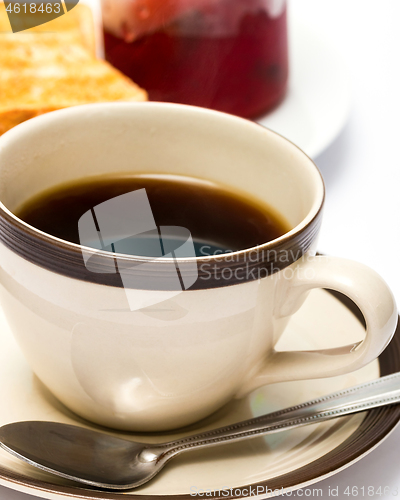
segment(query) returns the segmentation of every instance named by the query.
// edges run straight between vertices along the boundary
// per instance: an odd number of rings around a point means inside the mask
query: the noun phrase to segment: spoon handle
[[[400,372],[391,375],[301,404],[262,416],[181,439],[171,442],[149,447],[142,452],[144,461],[150,460],[167,461],[178,454],[192,449],[218,445],[229,442],[233,442],[258,436],[316,423],[382,406],[395,404],[400,402]]]

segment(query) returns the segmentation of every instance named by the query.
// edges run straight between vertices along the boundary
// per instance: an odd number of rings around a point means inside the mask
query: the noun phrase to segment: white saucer
[[[398,407],[371,411],[367,414],[361,414],[307,427],[182,455],[173,461],[153,480],[146,485],[126,493],[99,492],[53,476],[32,467],[0,450],[0,485],[37,496],[54,500],[70,498],[85,499],[91,498],[112,499],[146,499],[180,495],[182,499],[190,499],[194,489],[217,490],[224,488],[241,488],[263,484],[273,488],[288,487],[295,489],[315,482],[334,473],[359,459],[378,444],[392,429],[400,417]],[[328,379],[278,384],[257,390],[246,399],[232,403],[205,421],[183,432],[166,435],[127,435],[128,438],[154,442],[167,440],[256,416],[292,405],[378,377],[382,368],[384,373],[398,369],[399,360],[398,347],[394,348],[392,344],[386,352],[396,352],[385,356],[384,362],[376,360],[365,368],[349,375]],[[55,399],[31,372],[12,336],[4,317],[0,313],[0,392],[2,400],[0,407],[0,425],[21,420],[49,420],[93,427],[70,412]],[[278,347],[282,349],[313,349],[343,345],[361,340],[365,333],[364,328],[349,309],[327,292],[318,290],[311,292],[304,306],[292,319]],[[374,431],[370,436],[371,420],[373,418]],[[377,418],[373,411],[380,412]]]
[[[302,149],[310,158],[316,158],[337,136],[345,124],[350,110],[350,83],[349,72],[343,60],[325,40],[293,16],[289,16],[290,68],[289,90],[285,99],[276,109],[259,120],[259,123],[277,132],[287,138]]]

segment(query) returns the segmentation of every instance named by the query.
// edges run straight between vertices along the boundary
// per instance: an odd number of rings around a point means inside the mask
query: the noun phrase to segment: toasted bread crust
[[[82,36],[79,25],[86,23],[85,16],[81,18],[75,16],[75,21],[68,16],[80,7],[86,7],[81,12],[86,12],[87,6],[78,6],[69,13],[49,23],[22,33],[12,33],[9,27],[0,34],[0,135],[19,123],[44,113],[71,106],[96,102],[123,101],[147,101],[147,93],[106,62],[98,59],[94,55],[94,48],[87,40],[94,40],[93,31],[91,36]],[[0,4],[0,32],[6,24],[3,16],[7,16],[4,8],[4,4]],[[59,31],[45,31],[43,26],[58,25]]]

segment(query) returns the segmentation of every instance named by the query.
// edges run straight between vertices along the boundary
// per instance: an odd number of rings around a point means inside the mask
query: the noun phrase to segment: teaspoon
[[[53,422],[35,421],[17,422],[0,427],[0,447],[20,459],[47,472],[72,480],[104,489],[125,490],[137,487],[145,483],[155,476],[172,458],[183,452],[238,441],[324,421],[382,406],[400,403],[400,372],[301,404],[269,414],[170,442],[155,444],[136,442],[80,427]]]

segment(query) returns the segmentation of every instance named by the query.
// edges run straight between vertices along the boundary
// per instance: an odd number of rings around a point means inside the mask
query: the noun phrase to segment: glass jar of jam
[[[211,108],[249,118],[257,118],[275,106],[284,98],[288,76],[288,58],[286,8],[286,0],[102,0],[106,59],[147,91],[151,100],[182,103]]]

